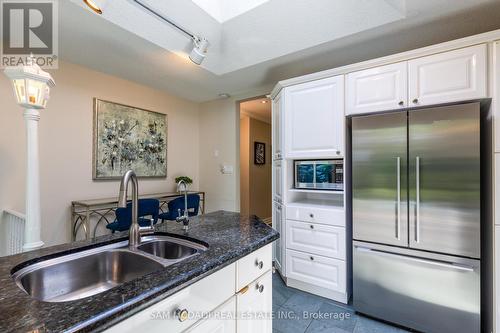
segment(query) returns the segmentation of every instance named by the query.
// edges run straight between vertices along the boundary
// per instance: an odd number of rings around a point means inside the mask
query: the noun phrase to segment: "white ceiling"
[[[88,10],[81,0],[60,1],[60,58],[163,90],[194,101],[205,101],[217,98],[218,93],[243,94],[261,87],[271,87],[279,80],[407,50],[473,34],[500,28],[500,0],[435,0],[431,1],[409,0],[270,0],[221,23],[192,1],[178,0],[143,0],[166,16],[197,34],[207,38],[211,44],[206,58],[201,67],[190,63],[186,55],[192,45],[187,37],[142,9],[130,0],[108,1],[103,15],[99,16]]]
[[[247,12],[270,0],[191,0],[211,16],[221,23]]]

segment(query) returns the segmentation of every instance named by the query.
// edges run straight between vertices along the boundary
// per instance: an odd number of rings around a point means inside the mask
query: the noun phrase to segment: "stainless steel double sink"
[[[128,247],[128,240],[35,263],[14,272],[13,277],[17,285],[29,295],[38,300],[49,302],[61,302],[75,300],[95,295],[178,262],[205,251],[208,247],[199,243],[179,238],[162,235],[151,235],[141,237],[141,243],[138,247],[133,249]]]

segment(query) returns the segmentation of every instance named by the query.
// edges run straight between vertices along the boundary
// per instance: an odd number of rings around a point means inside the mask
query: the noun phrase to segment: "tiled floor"
[[[409,331],[396,327],[356,314],[351,306],[300,291],[286,286],[278,273],[273,274],[273,309],[275,316],[273,322],[273,333],[387,333],[405,333]],[[308,313],[319,315],[322,314],[324,318],[312,318]]]

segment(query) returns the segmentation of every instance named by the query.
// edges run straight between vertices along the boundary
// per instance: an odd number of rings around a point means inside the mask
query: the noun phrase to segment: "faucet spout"
[[[124,208],[127,206],[128,188],[128,184],[132,182],[131,221],[129,232],[129,246],[133,247],[137,247],[140,243],[141,232],[143,228],[140,227],[138,223],[138,182],[136,174],[133,170],[128,170],[123,176],[121,180],[120,187],[118,203],[118,207]],[[148,231],[153,231],[153,226],[144,228]]]

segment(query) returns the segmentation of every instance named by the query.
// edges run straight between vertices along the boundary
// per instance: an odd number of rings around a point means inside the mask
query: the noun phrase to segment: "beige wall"
[[[250,118],[247,116],[241,116],[240,121],[240,213],[248,215],[250,212],[250,145]]]
[[[200,109],[200,189],[207,191],[207,211],[222,209],[233,211],[240,211],[240,157],[239,130],[240,124],[239,101],[265,95],[271,91],[272,85],[258,90],[251,91],[226,99],[215,100],[201,104]],[[221,164],[233,165],[234,173],[230,175],[220,173]]]
[[[198,188],[200,181],[200,128],[199,105],[135,83],[107,75],[62,61],[59,69],[52,72],[57,85],[52,91],[47,110],[42,111],[40,123],[40,159],[42,223],[42,240],[48,245],[70,241],[70,204],[71,200],[113,196],[117,195],[119,183],[115,181],[92,181],[92,121],[93,117],[92,98],[96,97],[159,112],[168,114],[168,177],[163,180],[140,180],[140,193],[168,191],[174,190],[174,177],[183,174],[191,176],[194,180],[193,188]],[[4,75],[0,75],[0,209],[13,209],[24,213],[25,161],[25,135],[22,111],[16,104],[9,82]],[[220,124],[225,131],[228,124]]]
[[[272,211],[271,205],[272,201],[272,176],[271,141],[271,125],[256,119],[250,118],[250,132],[249,147],[250,151],[249,158],[249,191],[250,203],[249,210],[250,214],[256,215],[263,219],[266,218],[271,217]],[[254,164],[254,142],[261,142],[265,143],[266,149],[266,163],[263,165],[258,165]]]

